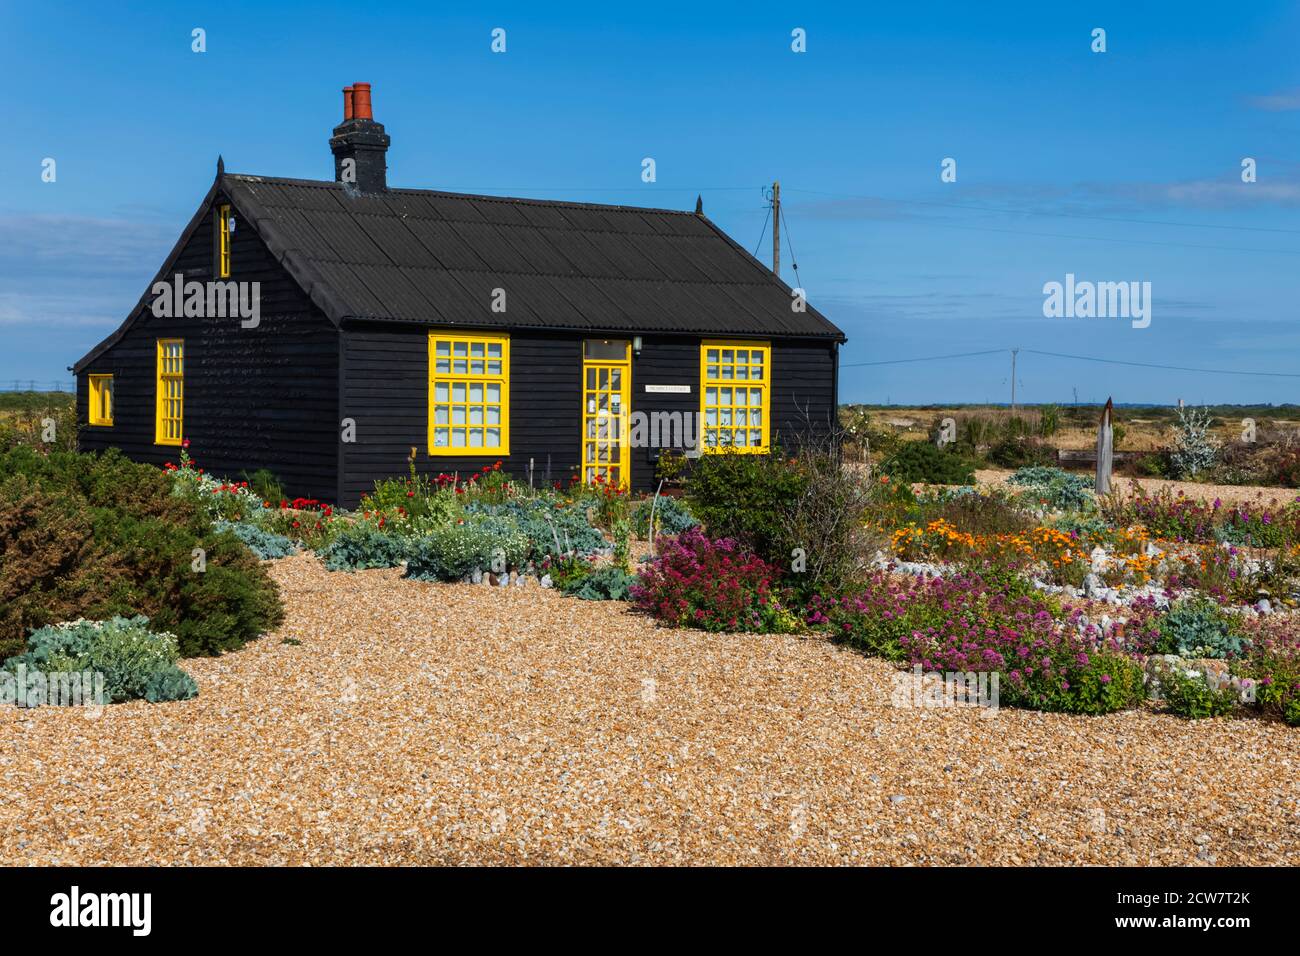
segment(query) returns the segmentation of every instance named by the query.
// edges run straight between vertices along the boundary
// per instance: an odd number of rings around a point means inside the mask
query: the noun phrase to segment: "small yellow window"
[[[93,426],[111,426],[113,422],[113,376],[108,374],[93,374],[88,377],[89,386],[88,401],[88,423]]]
[[[231,273],[231,206],[227,204],[218,207],[218,278],[224,279],[230,277]]]
[[[762,342],[709,340],[701,345],[701,435],[703,452],[729,450],[748,453],[764,453],[769,451],[771,354],[770,343]]]
[[[429,336],[429,366],[430,370],[428,443],[430,456],[448,456],[509,455],[509,337],[504,335],[433,332]]]
[[[155,443],[167,445],[181,445],[183,437],[183,402],[184,344],[182,339],[157,339],[156,431]]]

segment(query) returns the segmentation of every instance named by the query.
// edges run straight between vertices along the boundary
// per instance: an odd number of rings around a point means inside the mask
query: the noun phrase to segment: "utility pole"
[[[1013,417],[1016,412],[1016,368],[1017,354],[1020,348],[1013,348],[1011,351],[1011,410]]]
[[[773,272],[779,277],[780,241],[780,190],[779,181],[774,181],[772,194],[773,244]]]

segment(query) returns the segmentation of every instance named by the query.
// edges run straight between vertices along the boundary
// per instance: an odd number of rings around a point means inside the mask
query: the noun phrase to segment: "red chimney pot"
[[[371,89],[371,84],[358,82],[353,85],[353,114],[355,119],[362,120],[372,120]]]
[[[354,108],[353,104],[354,94],[354,89],[351,85],[343,88],[344,100],[344,120],[350,120],[353,118]]]

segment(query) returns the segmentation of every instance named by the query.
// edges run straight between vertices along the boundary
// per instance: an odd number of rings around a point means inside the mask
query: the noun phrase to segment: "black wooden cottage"
[[[801,309],[790,288],[701,214],[657,209],[492,197],[386,187],[387,136],[371,116],[368,84],[345,89],[345,120],[334,130],[335,182],[227,174],[219,161],[216,179],[150,288],[120,328],[75,364],[82,450],[118,447],[136,461],[175,461],[183,437],[200,463],[217,475],[269,467],[290,493],[353,506],[378,478],[405,473],[412,452],[420,472],[469,472],[498,461],[516,478],[559,481],[599,475],[649,489],[660,446],[695,439],[703,454],[727,446],[758,453],[832,421],[837,403],[837,355],[844,334],[811,306]]]

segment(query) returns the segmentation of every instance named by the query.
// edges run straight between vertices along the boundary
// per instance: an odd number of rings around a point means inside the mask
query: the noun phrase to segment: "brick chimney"
[[[391,139],[385,132],[383,125],[374,121],[371,103],[371,85],[367,83],[356,83],[344,88],[344,121],[334,129],[329,143],[335,159],[335,182],[352,183],[360,193],[377,193],[386,190],[386,154]]]

